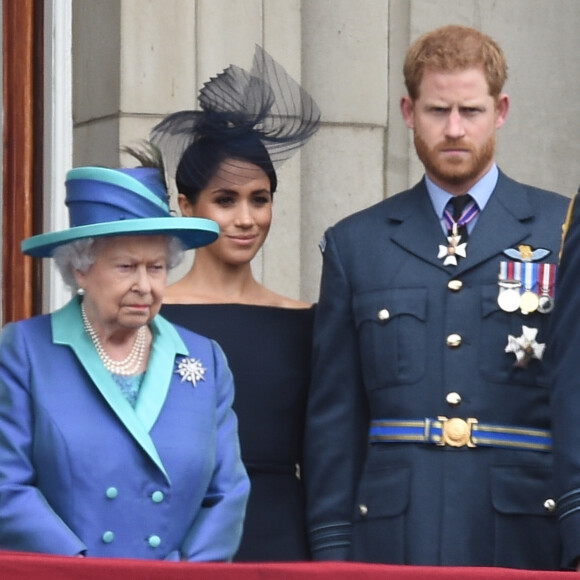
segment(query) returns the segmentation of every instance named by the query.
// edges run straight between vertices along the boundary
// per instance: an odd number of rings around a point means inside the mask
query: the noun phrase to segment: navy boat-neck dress
[[[304,491],[300,473],[302,461],[305,412],[310,376],[310,364],[314,308],[296,309],[236,304],[164,304],[160,314],[174,323],[216,340],[224,350],[234,377],[235,387],[234,409],[238,417],[242,458],[252,482],[241,546],[234,560],[241,561],[289,561],[310,559],[306,536]]]

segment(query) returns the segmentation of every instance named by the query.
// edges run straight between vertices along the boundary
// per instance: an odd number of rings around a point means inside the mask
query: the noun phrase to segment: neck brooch
[[[106,353],[94,328],[88,318],[85,311],[84,304],[81,302],[81,314],[84,328],[91,340],[105,368],[111,373],[126,376],[137,374],[141,367],[143,362],[145,352],[146,340],[146,326],[143,326],[138,329],[136,338],[130,353],[126,358],[120,361],[115,361]]]

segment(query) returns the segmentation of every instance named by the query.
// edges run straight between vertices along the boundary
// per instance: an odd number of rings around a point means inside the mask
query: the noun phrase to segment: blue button
[[[111,543],[114,539],[114,533],[111,531],[107,531],[103,533],[102,538],[103,542],[106,543]]]
[[[118,493],[118,492],[117,488],[113,487],[109,487],[106,491],[106,497],[110,499],[113,499],[117,497]]]
[[[156,535],[153,535],[149,537],[148,542],[151,548],[156,548],[161,544],[161,540],[160,537]]]
[[[151,498],[154,503],[160,503],[164,500],[164,496],[163,492],[159,491],[155,491],[152,495]]]

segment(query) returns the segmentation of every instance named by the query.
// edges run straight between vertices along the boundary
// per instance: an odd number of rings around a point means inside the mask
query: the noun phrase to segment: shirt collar
[[[476,202],[480,211],[484,209],[492,194],[496,186],[499,175],[498,166],[494,163],[490,169],[468,192]],[[454,196],[437,185],[425,174],[426,187],[433,206],[437,216],[441,219],[443,216],[445,208],[450,199]]]

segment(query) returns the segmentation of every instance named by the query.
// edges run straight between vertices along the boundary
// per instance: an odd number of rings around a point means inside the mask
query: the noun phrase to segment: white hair
[[[98,256],[95,250],[95,243],[99,238],[90,237],[73,241],[60,246],[55,249],[52,256],[65,284],[75,292],[79,289],[74,273],[77,270],[85,274],[95,262]],[[184,245],[177,237],[167,237],[168,245],[168,257],[167,268],[170,270],[176,267],[182,262],[184,255]]]

